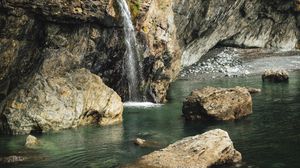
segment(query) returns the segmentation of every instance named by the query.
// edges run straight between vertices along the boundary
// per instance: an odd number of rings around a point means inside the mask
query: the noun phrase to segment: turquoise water
[[[300,167],[300,72],[295,72],[290,75],[291,79],[289,83],[278,84],[266,83],[262,83],[259,76],[199,82],[200,81],[188,81],[180,80],[172,84],[169,94],[169,103],[163,106],[148,108],[139,108],[129,107],[125,108],[123,124],[107,127],[102,127],[92,126],[62,131],[58,133],[51,133],[38,136],[42,143],[41,149],[30,150],[23,148],[26,136],[0,136],[0,157],[15,155],[25,156],[31,158],[31,160],[23,163],[2,165],[0,167],[14,167],[18,168],[33,167],[61,167],[84,168],[115,167],[132,162],[141,156],[153,151],[158,148],[163,147],[184,137],[199,134],[215,128],[220,128],[228,131],[235,146],[243,155],[243,160],[242,167],[263,168],[269,168],[286,167],[293,168]],[[253,114],[247,117],[237,121],[203,123],[195,122],[185,122],[181,116],[182,101],[193,89],[203,87],[208,85],[222,87],[247,86],[261,88],[263,92],[253,96]],[[138,137],[158,142],[161,147],[145,148],[141,148],[134,145],[132,140]]]

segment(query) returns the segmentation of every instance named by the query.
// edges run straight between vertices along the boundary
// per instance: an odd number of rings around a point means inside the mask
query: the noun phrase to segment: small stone
[[[145,144],[146,140],[140,138],[136,138],[134,141],[134,144],[139,146],[143,146]]]
[[[39,146],[39,141],[38,140],[35,136],[29,135],[26,139],[25,147],[26,146],[28,148],[33,148],[37,147],[38,144]]]
[[[255,88],[248,88],[250,87],[247,88],[250,94],[259,93],[261,92],[261,89]]]
[[[154,148],[160,147],[160,144],[158,142],[154,141],[150,141],[139,138],[137,138],[134,140],[134,144],[141,147]]]

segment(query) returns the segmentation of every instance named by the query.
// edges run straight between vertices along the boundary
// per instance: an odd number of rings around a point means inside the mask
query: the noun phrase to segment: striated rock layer
[[[166,168],[178,168],[182,167],[191,168],[205,168],[210,167],[216,165],[227,164],[240,162],[242,158],[241,154],[235,149],[231,140],[227,132],[219,129],[215,129],[204,133],[203,134],[185,138],[174,143],[163,149],[156,151],[144,156],[140,159],[135,164],[127,166],[128,167],[153,168],[161,167]]]
[[[206,88],[195,90],[187,97],[183,104],[182,110],[185,118],[189,120],[229,120],[238,119],[244,116],[248,115],[252,113],[252,98],[247,88],[238,87],[226,89],[227,88],[222,88],[206,87]]]

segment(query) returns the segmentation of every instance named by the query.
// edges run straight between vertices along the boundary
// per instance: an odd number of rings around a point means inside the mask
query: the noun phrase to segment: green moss
[[[129,0],[128,2],[132,17],[133,20],[136,20],[140,12],[141,4],[141,0]]]

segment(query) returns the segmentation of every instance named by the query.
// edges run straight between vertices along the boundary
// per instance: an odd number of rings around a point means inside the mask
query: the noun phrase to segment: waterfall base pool
[[[26,136],[0,136],[0,158],[14,155],[26,157],[30,160],[23,162],[3,165],[3,162],[0,167],[12,167],[23,168],[32,167],[36,168],[57,167],[88,168],[117,167],[124,164],[131,163],[141,156],[188,136],[196,135],[215,128],[220,128],[226,130],[229,134],[234,143],[235,148],[243,154],[243,163],[239,166],[247,168],[256,168],[299,167],[300,161],[300,72],[294,72],[290,74],[290,79],[289,83],[262,83],[260,76],[256,76],[237,78],[228,78],[217,80],[200,82],[180,80],[172,84],[168,98],[170,101],[165,105],[148,108],[143,108],[132,106],[125,107],[124,116],[124,122],[119,125],[105,127],[91,126],[62,131],[58,133],[53,133],[37,135],[42,144],[40,148],[28,150],[24,146]],[[238,121],[216,122],[186,122],[181,116],[182,101],[193,89],[208,86],[213,86],[224,87],[245,86],[261,88],[263,92],[253,95],[253,114]],[[149,148],[141,148],[134,145],[132,140],[138,137],[159,142],[161,147]]]

